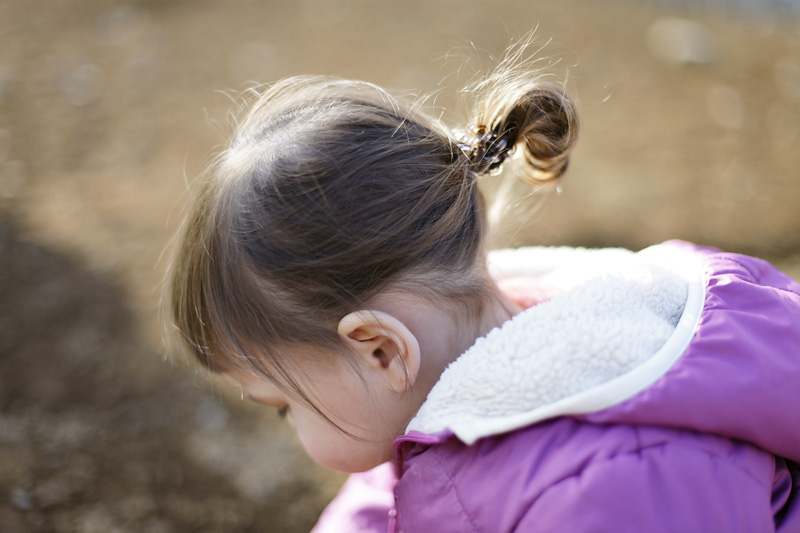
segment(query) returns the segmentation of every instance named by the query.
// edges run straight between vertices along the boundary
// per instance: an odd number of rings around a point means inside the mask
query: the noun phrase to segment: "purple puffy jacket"
[[[395,462],[351,477],[320,519],[314,533],[351,531],[416,533],[423,532],[800,532],[800,315],[800,285],[761,260],[672,241],[635,254],[622,250],[543,249],[533,248],[497,252],[490,257],[492,273],[501,280],[523,277],[557,289],[560,294],[521,313],[477,342],[446,369],[405,434],[395,441]]]

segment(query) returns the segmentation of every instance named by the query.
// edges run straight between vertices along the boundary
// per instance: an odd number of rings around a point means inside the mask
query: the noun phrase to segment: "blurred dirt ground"
[[[772,9],[744,10],[723,5],[581,0],[491,3],[478,0],[426,2],[199,0],[115,2],[96,0],[0,0],[0,531],[86,532],[307,531],[343,478],[314,467],[273,413],[241,401],[237,389],[210,381],[177,356],[166,362],[157,310],[165,250],[187,199],[187,183],[201,172],[214,147],[225,141],[226,113],[235,107],[227,95],[251,81],[268,82],[290,74],[319,73],[366,79],[403,94],[435,93],[433,101],[457,127],[463,111],[451,97],[476,67],[485,67],[513,39],[536,27],[546,57],[561,60],[551,69],[563,78],[582,105],[583,133],[562,192],[531,203],[528,191],[513,186],[493,241],[498,246],[528,244],[642,247],[669,238],[681,238],[768,257],[796,277],[800,275],[800,28],[795,2],[776,2]],[[505,194],[501,183],[488,181],[491,194]]]

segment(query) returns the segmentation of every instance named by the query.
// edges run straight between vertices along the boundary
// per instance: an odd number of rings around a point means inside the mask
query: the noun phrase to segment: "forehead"
[[[241,355],[229,355],[224,363],[220,367],[220,374],[230,378],[243,385],[251,383],[255,386],[258,382],[264,381],[278,386],[291,388],[295,381],[301,383],[305,375],[321,371],[325,372],[330,370],[340,362],[333,356],[331,351],[315,346],[292,344],[284,344],[266,348],[252,347],[247,356]]]

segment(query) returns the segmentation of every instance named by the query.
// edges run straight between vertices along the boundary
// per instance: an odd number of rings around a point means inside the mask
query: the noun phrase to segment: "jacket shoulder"
[[[637,477],[640,485],[657,487],[664,474],[693,476],[679,465],[687,456],[698,457],[701,462],[722,462],[743,478],[763,484],[767,503],[774,467],[771,456],[750,446],[725,439],[686,431],[627,425],[599,426],[564,417],[502,435],[482,439],[468,446],[453,438],[411,456],[396,487],[398,522],[402,531],[515,531],[522,524],[534,520],[559,520],[564,517],[553,517],[541,503],[566,486],[572,487],[565,500],[583,501],[580,480],[589,473],[599,472],[592,490],[620,491],[619,479],[632,476]],[[642,472],[631,472],[645,455],[652,464]]]

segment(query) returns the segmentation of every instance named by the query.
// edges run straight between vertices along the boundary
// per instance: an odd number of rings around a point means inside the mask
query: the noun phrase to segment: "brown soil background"
[[[241,401],[237,389],[210,381],[178,356],[167,362],[158,317],[159,283],[167,261],[161,256],[175,230],[190,183],[225,137],[225,114],[235,107],[227,95],[251,80],[265,82],[302,72],[366,79],[401,93],[436,93],[435,104],[459,118],[452,96],[475,67],[485,67],[511,40],[538,26],[537,39],[552,41],[541,54],[561,61],[551,69],[564,78],[581,104],[584,130],[562,191],[531,211],[525,190],[516,189],[494,240],[496,245],[545,244],[642,247],[668,238],[682,238],[767,257],[795,276],[800,275],[800,29],[795,3],[759,12],[697,4],[578,0],[393,2],[369,1],[142,0],[125,4],[98,0],[0,0],[0,527],[1,531],[114,532],[307,531],[343,478],[315,467],[295,444],[290,428],[276,421],[273,413]]]

